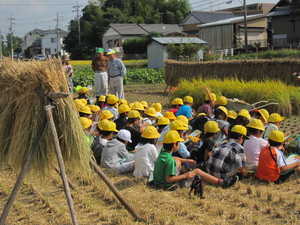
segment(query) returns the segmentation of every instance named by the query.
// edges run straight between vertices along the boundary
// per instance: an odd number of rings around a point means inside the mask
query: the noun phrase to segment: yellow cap
[[[237,115],[237,113],[235,111],[231,110],[229,110],[227,116],[229,118],[236,119]]]
[[[117,96],[113,95],[108,95],[107,99],[107,103],[109,104],[113,104],[117,103],[119,99],[118,100]]]
[[[284,120],[284,117],[280,116],[281,115],[277,113],[273,113],[269,116],[268,121],[269,122],[280,122]]]
[[[161,112],[162,111],[162,107],[161,103],[154,103],[153,102],[152,107],[155,108],[156,112]]]
[[[215,102],[216,105],[225,106],[227,105],[227,98],[223,96],[218,96]]]
[[[136,110],[131,110],[128,114],[128,118],[140,118],[140,113]]]
[[[135,103],[131,103],[128,105],[131,110],[132,108],[134,104]]]
[[[127,100],[124,99],[120,99],[119,101],[119,105],[125,104],[128,105],[128,104]]]
[[[89,91],[89,88],[85,87],[83,87],[77,91],[79,92],[77,93],[84,94]]]
[[[179,116],[175,118],[177,119],[174,120],[179,120],[183,122],[187,127],[189,123],[189,122],[188,118],[182,115]]]
[[[79,111],[81,107],[82,108],[84,106],[85,106],[80,99],[76,99],[74,102],[77,110]]]
[[[92,124],[92,120],[85,117],[80,117],[80,122],[83,128],[85,129],[89,128]]]
[[[91,110],[88,106],[84,106],[80,108],[79,111],[79,112],[87,114],[91,114],[90,115],[92,114]]]
[[[140,103],[145,107],[143,108],[148,108],[148,103],[146,101],[141,101]]]
[[[193,103],[193,97],[189,96],[185,96],[183,100],[184,103]]]
[[[152,107],[145,109],[145,114],[152,117],[157,117],[156,110]]]
[[[164,113],[164,117],[169,118],[167,119],[172,120],[176,119],[176,117],[173,112],[168,111]]]
[[[101,111],[100,107],[96,105],[88,105],[88,106],[91,110],[93,112],[97,112]]]
[[[98,99],[98,101],[105,102],[106,98],[106,96],[105,95],[101,95]]]
[[[210,93],[211,97],[213,101],[216,101],[216,94],[214,93]],[[205,96],[205,101],[209,101],[210,100],[208,95]]]
[[[247,131],[246,127],[245,127],[241,125],[235,125],[231,130],[231,132],[233,132],[241,134],[245,136],[247,135]]]
[[[275,130],[271,132],[269,138],[270,140],[281,143],[284,142],[284,133],[278,130]]]
[[[170,125],[170,130],[187,130],[188,128],[188,126],[181,121],[179,120],[175,120],[171,122]]]
[[[142,133],[141,137],[151,139],[155,139],[160,137],[161,136],[155,127],[151,126],[150,126],[146,128]]]
[[[118,107],[118,112],[119,114],[127,112],[130,112],[130,109],[128,105],[126,104],[122,104],[122,105]]]
[[[254,119],[250,121],[246,126],[247,127],[253,128],[259,130],[264,131],[264,129],[265,131],[264,126],[261,120],[257,119]]]
[[[247,118],[249,121],[251,118],[251,117],[248,110],[244,109],[241,109],[238,114],[238,116],[242,116]]]
[[[223,113],[224,111],[224,113],[227,117],[228,113],[228,110],[223,106],[219,106],[218,109],[220,109]]]
[[[101,131],[102,129],[103,124],[107,122],[108,121],[110,120],[104,119],[103,119],[98,122],[98,127]]]
[[[265,123],[269,122],[268,121],[269,116],[269,112],[265,109],[262,109],[258,110],[258,111],[262,117]]]
[[[80,99],[81,102],[86,106],[87,106],[87,100],[85,99]]]
[[[101,112],[100,116],[100,120],[105,119],[107,119],[108,120],[113,118],[114,117],[114,113],[113,115],[109,110],[105,110]]]
[[[116,128],[116,124],[114,122],[107,120],[105,120],[101,125],[101,130],[105,131],[109,131],[118,132],[118,130]]]
[[[133,110],[139,110],[144,111],[144,106],[139,102],[135,102],[132,107]]]
[[[183,105],[183,100],[180,98],[176,98],[172,100],[171,104],[174,105]]]
[[[158,120],[157,124],[160,125],[167,125],[171,122],[170,121],[168,118],[164,117],[159,117]]]
[[[215,133],[219,131],[220,131],[218,124],[216,121],[209,121],[205,123],[204,128],[204,133]]]
[[[206,113],[200,113],[195,117],[206,116],[207,116]]]
[[[167,132],[164,136],[163,143],[170,144],[178,142],[182,142],[185,140],[180,137],[178,132],[174,130],[171,130]]]

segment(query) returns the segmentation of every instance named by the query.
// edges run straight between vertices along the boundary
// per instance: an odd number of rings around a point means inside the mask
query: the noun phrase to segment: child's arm
[[[210,106],[213,107],[215,106],[213,105],[215,105],[213,100],[212,99],[211,93],[208,87],[206,87],[208,86],[204,87],[204,89],[206,92],[208,96],[210,102]]]
[[[300,161],[298,162],[297,162],[284,166],[283,166],[279,168],[281,173],[284,172],[285,172],[292,169],[296,169],[296,168],[300,167]]]
[[[196,161],[191,159],[185,159],[177,157],[173,157],[174,159],[180,161],[181,163],[185,163],[191,165],[196,165]]]
[[[246,169],[243,167],[239,167],[238,170],[243,176],[244,177],[246,177],[248,173]]]

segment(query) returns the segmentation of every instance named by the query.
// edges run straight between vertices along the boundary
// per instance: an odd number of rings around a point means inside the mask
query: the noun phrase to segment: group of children
[[[89,88],[83,87],[78,90],[79,97],[74,101],[80,117],[80,121],[92,150],[96,161],[100,166],[113,169],[121,173],[132,172],[134,177],[147,177],[158,187],[173,191],[178,187],[187,187],[191,185],[193,178],[197,175],[207,182],[227,188],[235,184],[239,179],[248,177],[250,173],[254,173],[256,177],[267,182],[282,183],[296,171],[300,175],[300,160],[297,155],[291,160],[287,161],[284,156],[285,135],[280,130],[280,125],[284,118],[277,113],[270,114],[266,109],[257,110],[250,112],[245,109],[236,112],[226,109],[227,99],[223,96],[217,96],[206,88],[206,96],[203,104],[197,110],[193,109],[193,97],[176,98],[172,100],[170,109],[162,113],[162,105],[156,102],[151,105],[144,101],[129,103],[124,99],[118,99],[115,95],[101,96],[93,106],[89,102]]]

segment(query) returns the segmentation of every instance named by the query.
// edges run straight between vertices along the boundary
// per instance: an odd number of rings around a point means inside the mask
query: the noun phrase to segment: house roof
[[[216,21],[230,18],[235,17],[231,12],[218,12],[200,11],[192,11],[181,23],[181,25],[184,25],[187,20],[192,16],[196,18],[199,22],[200,23],[207,23],[214,22]]]
[[[293,12],[293,11],[290,6],[283,6],[281,7],[277,7],[272,13],[271,12],[269,16],[271,17],[280,16],[288,15]]]
[[[151,39],[159,43],[164,45],[167,44],[178,44],[191,43],[204,44],[208,43],[199,38],[193,37],[163,37],[161,38],[153,38]]]
[[[121,35],[146,35],[149,33],[146,31],[138,25],[136,24],[112,24],[114,23],[110,24],[110,27],[114,30]]]
[[[138,25],[148,33],[153,32],[158,32],[164,35],[172,33],[181,33],[183,29],[183,28],[179,26],[176,24],[140,24]]]
[[[57,29],[49,30],[43,33],[42,36],[49,34],[58,34],[62,36],[67,36],[68,34],[68,32],[59,28]]]
[[[233,24],[237,23],[242,22],[244,21],[244,17],[242,16],[239,17],[231,18],[223,20],[221,20],[214,22],[205,24],[197,25],[197,27],[201,28],[206,27],[222,25],[227,24]],[[255,15],[247,16],[247,20],[252,20],[265,17],[269,14],[259,14]]]

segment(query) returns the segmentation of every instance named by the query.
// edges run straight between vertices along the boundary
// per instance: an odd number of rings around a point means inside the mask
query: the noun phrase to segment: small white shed
[[[182,44],[189,43],[202,44],[206,44],[207,42],[195,37],[163,37],[159,38],[152,38],[152,42],[148,44],[147,50],[148,68],[163,68],[164,66],[164,62],[168,57],[167,48],[167,44]],[[199,60],[201,60],[201,54],[202,56],[202,60],[203,58],[202,50],[199,50],[198,57],[199,55]]]

